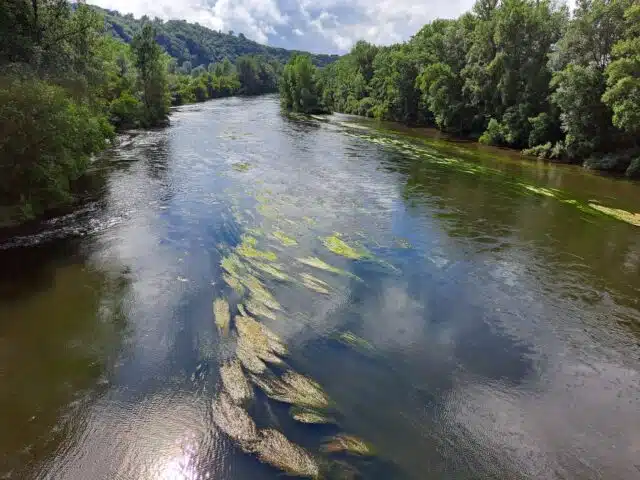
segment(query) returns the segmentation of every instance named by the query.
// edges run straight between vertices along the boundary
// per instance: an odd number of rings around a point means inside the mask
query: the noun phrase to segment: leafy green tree
[[[203,65],[199,65],[190,71],[190,75],[194,78],[196,78],[206,74],[207,71]]]
[[[410,124],[415,123],[419,117],[420,93],[416,86],[416,80],[419,72],[418,59],[410,46],[400,45],[381,49],[376,56],[373,64],[375,71],[371,81],[371,96],[376,104],[373,110],[373,115],[378,118],[395,120]]]
[[[472,15],[468,14],[455,21],[445,21],[435,22],[422,29],[412,41],[419,50],[421,56],[426,64],[417,80],[425,104],[433,116],[434,123],[441,129],[461,133],[467,133],[473,130],[478,111],[471,104],[464,91],[464,80],[462,76],[462,72],[466,64],[466,55],[471,43],[476,20]]]
[[[0,78],[0,205],[16,205],[16,210],[10,216],[14,220],[36,216],[51,208],[68,203],[72,198],[72,183],[86,171],[91,154],[105,147],[107,138],[111,137],[113,130],[104,117],[96,115],[87,104],[75,102],[64,89],[32,77],[28,78]],[[2,222],[8,218],[0,218]]]
[[[236,64],[236,68],[241,87],[241,93],[248,95],[254,95],[262,92],[262,90],[259,75],[259,69],[257,61],[254,57],[246,56],[242,56],[237,59]]]
[[[321,93],[318,88],[316,67],[314,67],[309,56],[303,55],[299,55],[293,57],[287,64],[284,69],[280,88],[281,100],[283,107],[293,112],[308,113],[324,113],[326,109],[321,102]]]
[[[143,124],[147,126],[154,126],[166,123],[169,110],[169,94],[167,84],[166,62],[162,50],[155,40],[155,30],[151,24],[146,24],[140,33],[135,36],[131,45],[136,61],[136,67],[138,71],[138,80],[141,88],[143,100]]]
[[[553,91],[550,98],[559,109],[563,130],[566,135],[564,142],[569,159],[580,159],[594,152],[603,152],[611,149],[616,134],[613,126],[611,109],[601,100],[606,88],[605,70],[610,62],[613,44],[621,40],[625,32],[624,12],[631,4],[633,0],[578,0],[574,15],[550,60],[550,64],[555,70],[551,84]]]
[[[623,38],[613,45],[612,52],[614,60],[606,67],[605,73],[607,81],[607,88],[602,98],[605,103],[613,110],[613,125],[635,136],[636,140],[640,134],[640,4],[636,3],[628,7],[625,12],[626,28]]]

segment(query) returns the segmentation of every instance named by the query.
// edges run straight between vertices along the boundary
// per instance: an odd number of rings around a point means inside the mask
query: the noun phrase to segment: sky
[[[253,40],[270,45],[322,53],[345,53],[358,40],[363,39],[376,44],[389,44],[407,40],[426,23],[436,18],[453,18],[470,9],[475,0],[248,0],[91,0],[87,2],[123,13],[131,13],[138,17],[144,15],[165,19],[182,19],[225,32],[232,30],[237,34],[242,33]]]

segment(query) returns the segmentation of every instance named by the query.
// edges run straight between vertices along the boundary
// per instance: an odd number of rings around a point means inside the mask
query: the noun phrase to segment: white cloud
[[[255,41],[284,47],[330,53],[344,53],[358,40],[362,39],[378,44],[388,44],[406,40],[428,22],[436,18],[453,18],[470,9],[475,0],[452,0],[445,2],[433,0],[185,0],[178,2],[174,0],[88,0],[100,6],[139,16],[145,15],[167,19],[182,19],[200,24],[216,30],[241,32]]]

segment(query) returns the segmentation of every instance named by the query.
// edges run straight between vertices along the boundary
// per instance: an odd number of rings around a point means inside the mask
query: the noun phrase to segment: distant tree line
[[[403,122],[414,125],[430,125],[455,134],[474,136],[484,143],[522,149],[527,154],[554,160],[581,162],[592,168],[625,172],[629,176],[640,176],[640,5],[637,0],[578,0],[572,15],[565,5],[549,0],[478,0],[471,11],[454,20],[436,20],[426,25],[408,42],[387,47],[378,47],[361,41],[345,56],[312,74],[320,105],[331,110]],[[288,105],[291,98],[283,95],[283,104]]]
[[[133,35],[128,44],[106,33],[104,19],[94,8],[83,5],[72,6],[65,0],[5,0],[0,6],[0,151],[0,226],[20,222],[72,201],[74,183],[87,169],[92,155],[105,148],[118,129],[161,126],[167,123],[170,106],[237,94],[250,95],[276,91],[282,66],[276,59],[259,56],[240,56],[233,65],[226,57],[220,62],[194,68],[184,62],[179,69],[176,59],[170,57],[158,43],[156,28],[153,23],[145,23]]]

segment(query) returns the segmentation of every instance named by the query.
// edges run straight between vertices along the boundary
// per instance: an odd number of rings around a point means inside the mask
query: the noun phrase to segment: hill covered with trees
[[[295,54],[304,53],[260,44],[248,39],[241,33],[236,34],[219,32],[200,25],[180,20],[172,20],[164,22],[158,19],[153,20],[146,17],[136,19],[132,14],[122,15],[116,11],[106,10],[92,6],[97,11],[103,15],[108,28],[113,36],[129,43],[145,23],[152,23],[156,30],[156,40],[168,54],[177,60],[178,66],[190,69],[201,65],[206,66],[213,63],[221,62],[227,57],[233,64],[238,57],[249,55],[259,55],[276,60],[284,64]],[[322,67],[338,59],[338,55],[314,54],[309,54],[314,65]]]

